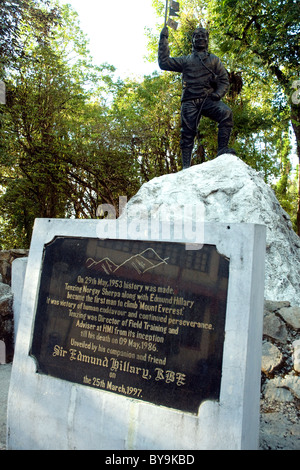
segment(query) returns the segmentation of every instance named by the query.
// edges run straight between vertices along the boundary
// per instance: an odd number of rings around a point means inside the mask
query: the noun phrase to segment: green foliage
[[[264,66],[271,70],[282,83],[289,84],[288,79],[299,67],[299,44],[298,39],[300,30],[299,23],[300,6],[296,0],[267,0],[262,2],[257,0],[253,1],[245,0],[211,0],[211,8],[214,15],[213,20],[222,31],[226,39],[222,44],[223,48],[245,56],[250,54],[254,55],[262,61]]]
[[[274,179],[283,181],[283,172],[288,171],[286,195],[291,184],[290,174],[292,170],[291,165],[285,166],[285,160],[291,152],[291,138],[288,131],[292,122],[298,144],[298,155],[300,138],[300,106],[291,105],[292,80],[299,76],[299,3],[293,0],[271,0],[267,2],[242,0],[181,0],[180,26],[177,31],[170,31],[170,49],[173,56],[190,53],[190,42],[191,32],[195,26],[200,24],[208,29],[210,34],[209,51],[219,56],[230,74],[231,88],[224,100],[233,110],[235,126],[231,139],[231,144],[236,150],[240,158],[257,170],[263,173],[266,182],[273,183]],[[195,164],[215,157],[217,147],[216,139],[217,126],[209,120],[201,118],[200,127],[201,141],[197,143],[194,158]],[[150,38],[151,59],[157,47],[158,32]],[[296,203],[285,206],[294,220]],[[241,77],[243,84],[241,91],[236,90],[236,81]],[[152,2],[157,11],[161,10],[163,1]]]
[[[87,50],[87,40],[78,27],[77,15],[66,6],[60,9],[60,23],[55,25],[55,35],[52,23],[46,31],[42,42],[37,38],[36,31],[27,23],[20,23],[18,29],[19,38],[26,47],[23,54],[14,56],[6,70],[7,103],[1,109],[0,150],[0,179],[3,190],[0,199],[0,216],[5,222],[0,230],[0,245],[5,246],[8,242],[15,246],[28,246],[35,217],[96,217],[97,206],[105,202],[117,206],[119,195],[125,194],[129,197],[138,190],[136,166],[126,150],[120,146],[114,127],[110,125],[111,114],[105,103],[108,87],[111,93],[113,84],[113,67],[104,65],[100,67],[94,66]]]
[[[9,66],[14,59],[25,54],[26,47],[21,34],[21,30],[25,24],[31,25],[31,30],[39,42],[45,41],[53,25],[57,24],[59,20],[59,13],[57,7],[51,4],[49,0],[0,0],[0,9],[1,13],[0,22],[0,66],[1,78],[3,78],[4,72],[4,67]]]
[[[87,37],[80,30],[77,14],[68,6],[61,6],[53,0],[0,0],[3,13],[0,22],[1,78],[6,80],[7,104],[0,106],[0,248],[29,247],[35,217],[61,217],[96,218],[99,204],[112,204],[118,214],[119,196],[133,197],[143,182],[167,173],[181,170],[180,124],[181,75],[167,72],[146,76],[141,80],[115,80],[113,65],[95,66],[89,53]],[[290,161],[291,147],[290,127],[291,117],[295,132],[299,131],[299,106],[291,104],[289,84],[297,69],[298,51],[295,41],[297,6],[292,0],[256,2],[225,0],[181,0],[180,26],[177,31],[170,30],[170,48],[173,56],[190,53],[192,31],[200,24],[210,29],[210,51],[221,58],[231,76],[231,88],[224,101],[233,109],[235,125],[230,142],[242,160],[264,174],[265,181],[272,185],[283,207],[289,212],[296,227],[297,187]],[[217,125],[208,119],[202,117],[194,153],[194,165],[216,157],[217,146]],[[148,32],[149,60],[157,60],[158,36],[164,22],[165,0],[152,0],[160,19],[157,31]],[[237,86],[240,78],[244,81],[241,89]]]
[[[264,83],[268,81],[277,87],[272,100],[276,118],[282,116],[282,111],[289,112],[287,121],[278,123],[282,131],[286,133],[288,120],[294,130],[298,158],[300,163],[300,103],[294,103],[291,97],[293,93],[292,87],[295,80],[299,78],[299,69],[300,53],[299,42],[300,26],[299,22],[300,10],[300,3],[296,0],[267,0],[262,2],[257,0],[253,1],[243,0],[211,0],[209,3],[213,29],[218,37],[221,51],[226,54],[231,53],[241,62],[244,69],[252,68],[251,77],[258,73],[263,77]],[[298,172],[298,194],[297,217],[297,232],[300,236],[300,173]],[[290,205],[289,213],[295,220],[295,213]],[[278,147],[278,154],[282,149]],[[284,167],[284,159],[281,163]]]
[[[180,164],[180,153],[179,149],[180,131],[180,91],[177,80],[170,82],[165,75],[156,75],[145,78],[142,83],[127,81],[121,86],[112,106],[112,118],[117,121],[120,128],[124,143],[127,149],[139,164],[139,175],[141,183],[163,174],[178,171]]]

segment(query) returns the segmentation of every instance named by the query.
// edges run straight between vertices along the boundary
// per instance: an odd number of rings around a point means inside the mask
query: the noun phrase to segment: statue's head
[[[193,34],[192,39],[193,50],[200,51],[198,52],[204,51],[208,49],[209,35],[208,31],[204,28],[200,27],[195,30]]]

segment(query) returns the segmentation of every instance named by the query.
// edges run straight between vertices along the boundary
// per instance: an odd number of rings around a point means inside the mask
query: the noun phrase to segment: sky
[[[96,65],[106,62],[117,68],[117,75],[124,79],[127,76],[142,76],[153,72],[159,69],[157,63],[149,63],[143,58],[147,53],[147,39],[145,35],[145,27],[153,28],[158,21],[159,21],[152,5],[152,0],[59,0],[60,4],[70,4],[78,14],[82,31],[88,36],[90,43],[90,51]],[[165,19],[162,18],[162,25]]]

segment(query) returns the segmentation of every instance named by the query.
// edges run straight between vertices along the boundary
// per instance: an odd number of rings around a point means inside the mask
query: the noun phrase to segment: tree
[[[141,83],[128,80],[121,85],[115,96],[111,111],[112,121],[116,123],[120,133],[120,141],[125,146],[127,153],[133,157],[138,167],[140,182],[148,181],[154,177],[164,174],[178,171],[180,167],[180,151],[179,147],[180,133],[180,93],[176,81],[172,82],[165,76],[156,75],[144,77]]]
[[[260,67],[264,69],[265,74],[270,74],[277,83],[279,88],[279,92],[283,92],[286,102],[290,108],[290,121],[295,134],[298,158],[300,163],[300,105],[298,99],[295,103],[291,98],[293,84],[299,75],[299,39],[300,28],[299,24],[300,6],[296,0],[266,0],[262,1],[234,0],[210,0],[209,5],[212,14],[213,22],[220,33],[219,38],[223,52],[234,52],[237,57],[247,61],[251,59],[257,61]],[[300,236],[300,175],[299,173],[298,184],[297,232]]]
[[[0,22],[0,66],[1,78],[3,78],[5,67],[9,66],[12,61],[24,53],[24,45],[20,35],[20,31],[24,23],[31,24],[34,28],[36,35],[39,40],[43,40],[48,34],[49,28],[59,20],[59,15],[57,7],[51,5],[49,0],[0,0],[0,9],[1,13]]]
[[[15,245],[28,246],[35,217],[96,217],[97,205],[106,202],[116,206],[120,192],[132,194],[129,186],[136,190],[136,179],[132,161],[116,141],[116,136],[110,129],[108,112],[103,93],[112,82],[113,67],[106,65],[99,67],[94,66],[87,51],[87,40],[78,27],[77,15],[67,6],[60,9],[60,23],[46,27],[44,38],[40,38],[34,28],[26,22],[19,25],[18,35],[23,45],[23,53],[16,56],[7,69],[6,77],[7,87],[7,104],[2,110],[0,145],[1,184],[4,190],[0,200],[1,215],[6,222],[2,229],[3,239],[8,240],[7,233],[8,227],[15,236],[9,240]]]

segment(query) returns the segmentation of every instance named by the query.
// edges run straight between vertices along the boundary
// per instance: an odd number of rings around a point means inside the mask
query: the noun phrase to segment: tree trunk
[[[291,117],[293,129],[296,137],[296,146],[298,159],[299,163],[298,168],[298,192],[297,213],[297,233],[300,237],[300,105],[295,104],[291,104]]]

